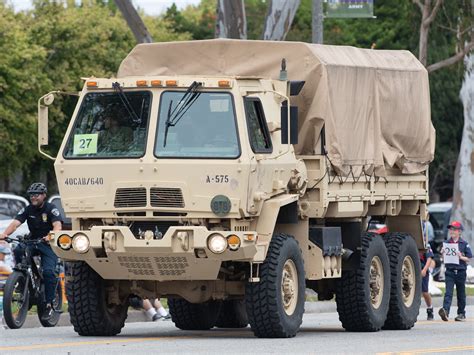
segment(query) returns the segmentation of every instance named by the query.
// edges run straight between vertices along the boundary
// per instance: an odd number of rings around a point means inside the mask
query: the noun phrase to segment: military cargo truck
[[[292,42],[213,40],[139,45],[122,61],[116,78],[87,78],[57,158],[46,153],[48,108],[58,91],[44,96],[39,101],[39,150],[55,161],[55,171],[66,214],[72,218],[73,230],[54,233],[50,242],[56,254],[69,263],[67,275],[67,295],[72,324],[79,335],[116,335],[124,325],[130,295],[146,298],[167,297],[172,319],[178,328],[186,330],[250,327],[257,337],[295,337],[302,323],[306,287],[316,291],[320,300],[335,299],[342,327],[350,331],[376,331],[384,329],[410,329],[416,321],[420,304],[420,270],[418,251],[426,248],[422,228],[428,197],[428,165],[434,155],[434,131],[431,122],[427,71],[410,52],[373,50]],[[390,231],[382,236],[366,231],[371,218],[385,223]]]

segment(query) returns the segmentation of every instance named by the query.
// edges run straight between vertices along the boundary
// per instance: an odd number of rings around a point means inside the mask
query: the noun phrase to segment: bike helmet
[[[31,184],[27,191],[28,194],[40,194],[47,193],[47,188],[44,183],[39,182]]]

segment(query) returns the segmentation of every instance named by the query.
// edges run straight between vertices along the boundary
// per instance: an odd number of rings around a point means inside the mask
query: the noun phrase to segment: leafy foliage
[[[0,0],[0,165],[0,180],[9,181],[13,173],[23,171],[25,184],[46,174],[50,184],[54,181],[52,163],[40,157],[36,150],[36,114],[38,98],[52,90],[79,91],[83,84],[81,77],[114,75],[121,61],[135,45],[135,39],[112,0],[83,1],[81,6],[72,0],[34,0],[34,10],[17,14]],[[417,56],[421,14],[411,0],[379,0],[375,2],[375,19],[324,19],[324,43],[382,49],[408,49]],[[437,132],[436,157],[430,170],[431,190],[442,199],[450,198],[452,192],[454,168],[459,149],[463,122],[463,111],[459,96],[464,68],[462,62],[430,74],[432,119]],[[141,15],[155,41],[209,39],[214,37],[217,1],[203,0],[197,5],[189,6],[180,11],[174,4],[161,16]],[[455,54],[456,33],[449,29],[472,24],[472,6],[470,0],[446,1],[430,29],[429,42],[428,65]],[[65,132],[76,100],[67,98],[54,102],[50,112],[50,131],[51,151],[55,153]],[[311,15],[312,0],[302,0],[286,40],[312,42]],[[248,39],[261,39],[269,0],[245,0]]]

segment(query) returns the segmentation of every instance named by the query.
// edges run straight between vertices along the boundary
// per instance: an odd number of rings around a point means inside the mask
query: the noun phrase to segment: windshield
[[[144,91],[124,92],[129,105],[124,104],[123,97],[116,93],[89,93],[84,97],[74,126],[65,149],[64,157],[69,158],[129,158],[144,156],[151,99],[151,92]]]
[[[159,157],[208,158],[237,158],[240,153],[232,96],[228,93],[199,92],[199,96],[190,105],[183,100],[184,92],[173,92],[167,91],[162,94],[159,115],[155,155]],[[178,119],[173,121],[173,125],[167,124],[169,113],[177,108],[176,113],[181,105],[186,105]]]

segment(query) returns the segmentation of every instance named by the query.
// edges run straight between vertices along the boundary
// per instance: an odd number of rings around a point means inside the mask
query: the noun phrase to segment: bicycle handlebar
[[[28,239],[24,236],[19,236],[15,238],[13,237],[5,237],[7,238],[3,239],[9,243],[13,242],[17,242],[22,243],[35,245],[36,244],[44,243],[45,241],[42,239]]]

